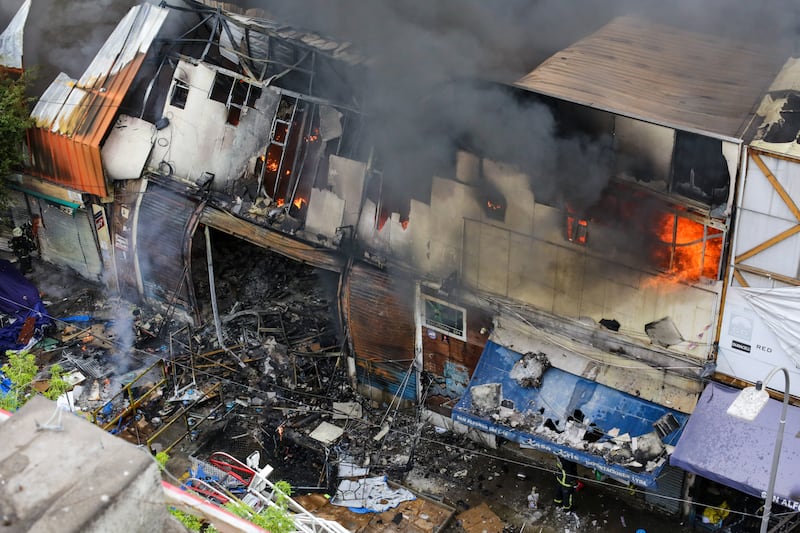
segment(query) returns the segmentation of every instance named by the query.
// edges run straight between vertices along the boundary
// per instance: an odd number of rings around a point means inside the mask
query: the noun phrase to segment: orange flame
[[[570,206],[566,206],[566,224],[567,240],[580,245],[587,245],[588,227],[588,219],[581,218]]]
[[[271,172],[276,172],[278,169],[279,162],[276,160],[271,158],[267,160],[267,167],[265,168]]]
[[[407,230],[407,229],[409,225],[409,220],[410,219],[406,218],[400,221],[401,226],[404,231]]]
[[[280,198],[276,200],[277,207],[281,207],[285,204],[285,200],[282,198]]]
[[[497,210],[502,208],[502,205],[498,203],[495,203],[490,200],[488,200],[487,203],[487,207],[492,210]]]
[[[723,242],[721,231],[683,217],[668,214],[664,214],[659,218],[656,229],[657,234],[661,242],[656,254],[662,268],[667,269],[667,279],[674,282],[685,281],[697,281],[702,277],[713,279],[717,278]]]
[[[308,142],[314,142],[318,140],[319,138],[319,131],[320,130],[316,129],[312,133],[307,136],[306,136],[305,140]]]
[[[293,205],[298,209],[301,209],[304,203],[306,203],[306,200],[298,197],[293,201]]]

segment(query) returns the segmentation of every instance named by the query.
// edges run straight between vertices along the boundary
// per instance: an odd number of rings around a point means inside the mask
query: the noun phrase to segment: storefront
[[[741,390],[716,383],[710,383],[705,389],[678,442],[669,463],[703,478],[695,486],[695,500],[705,505],[719,506],[725,500],[733,511],[758,514],[768,487],[773,455],[782,408],[781,402],[771,399],[752,423],[727,415],[727,410]],[[800,508],[800,440],[797,436],[800,425],[800,408],[788,406],[786,428],[774,485],[773,510],[776,525],[781,519],[797,519]],[[714,489],[715,485],[734,489],[730,492],[720,488]],[[722,496],[714,500],[714,491]]]

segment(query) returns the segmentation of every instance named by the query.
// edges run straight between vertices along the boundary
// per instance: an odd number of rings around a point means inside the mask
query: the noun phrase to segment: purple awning
[[[22,275],[12,263],[0,259],[0,312],[12,317],[16,320],[9,325],[0,329],[0,350],[23,348],[17,341],[19,335],[25,320],[29,317],[35,317],[35,325],[37,329],[51,322],[35,285]]]
[[[695,408],[670,459],[672,465],[759,498],[767,489],[773,453],[781,414],[782,402],[772,399],[752,423],[728,415],[726,411],[740,390],[712,382],[706,387]],[[796,510],[800,510],[800,427],[800,408],[789,406],[774,493],[773,502]]]

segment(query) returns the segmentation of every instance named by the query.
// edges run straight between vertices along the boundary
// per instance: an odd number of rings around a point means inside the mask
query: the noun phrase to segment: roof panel
[[[753,132],[754,138],[750,145],[763,150],[796,158],[800,157],[800,89],[800,58],[793,57],[788,59],[762,99],[756,115],[756,127]]]
[[[143,4],[132,8],[118,24],[78,81],[78,86],[84,88],[94,88],[103,86],[107,78],[117,73],[135,58],[138,53],[146,53],[168,14],[168,10],[147,4]]]
[[[675,128],[732,140],[741,139],[759,101],[785,59],[770,50],[725,39],[655,24],[635,17],[619,17],[594,33],[552,56],[515,84],[521,88],[603,110]]]
[[[110,126],[122,100],[132,84],[148,50],[167,16],[169,10],[146,4],[133,7],[117,26],[77,83],[61,73],[46,91],[32,113],[38,128],[49,130],[46,134],[30,135],[32,152],[38,155],[34,160],[33,172],[45,178],[79,190],[102,196],[107,194],[107,185],[100,163],[100,142]],[[68,165],[58,162],[68,160]]]
[[[71,78],[66,74],[61,72],[45,91],[37,101],[31,115],[35,122],[37,127],[45,129],[50,129],[54,123],[56,118],[60,113],[65,103],[66,103],[75,84],[75,80]]]
[[[28,15],[31,3],[31,0],[26,0],[17,12],[5,30],[0,35],[0,65],[12,69],[22,69],[23,53],[23,38],[24,28]]]

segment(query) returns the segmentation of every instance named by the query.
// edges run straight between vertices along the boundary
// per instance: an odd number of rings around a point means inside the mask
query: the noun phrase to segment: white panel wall
[[[169,126],[158,132],[148,166],[153,169],[158,169],[161,162],[167,162],[172,168],[174,175],[193,181],[200,179],[204,172],[215,173],[214,189],[223,189],[227,181],[239,178],[247,168],[250,160],[262,151],[267,142],[278,94],[267,88],[263,89],[261,98],[256,102],[256,108],[246,108],[237,127],[227,123],[227,110],[225,104],[210,99],[209,95],[215,79],[215,70],[203,65],[193,65],[182,60],[176,68],[174,76],[190,86],[184,109],[170,105],[170,97],[166,101],[163,114],[170,122]]]
[[[733,257],[737,257],[798,224],[797,220],[787,205],[753,160],[749,160],[743,191],[741,195],[737,226],[734,237]],[[797,277],[800,266],[800,235],[794,235],[746,260],[742,264],[791,277]],[[800,205],[800,163],[761,154],[761,159],[795,203]]]

